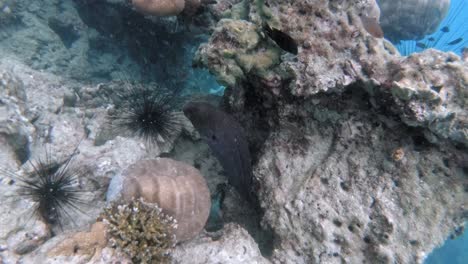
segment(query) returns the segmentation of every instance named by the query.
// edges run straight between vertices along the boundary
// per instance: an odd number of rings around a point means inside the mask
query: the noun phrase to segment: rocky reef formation
[[[213,17],[220,20],[214,28],[209,42],[201,46],[195,59],[195,65],[208,68],[227,89],[223,104],[245,128],[253,155],[255,183],[260,204],[264,211],[262,226],[274,234],[259,233],[257,218],[232,189],[227,191],[222,214],[224,225],[218,232],[203,232],[193,239],[177,245],[171,254],[175,263],[419,263],[454,230],[460,230],[468,217],[467,140],[467,62],[453,54],[430,50],[402,58],[391,43],[367,33],[360,15],[374,16],[377,9],[374,1],[225,0],[206,7]],[[144,18],[122,0],[66,2],[51,0],[44,5],[18,0],[4,1],[16,16],[0,16],[0,23],[11,23],[2,30],[1,51],[0,75],[0,168],[21,174],[30,170],[26,162],[30,158],[39,157],[45,145],[54,158],[69,155],[79,143],[79,152],[74,159],[86,172],[83,183],[89,190],[85,215],[75,212],[63,223],[63,229],[51,229],[40,220],[26,221],[31,201],[12,197],[18,187],[14,180],[2,174],[0,184],[0,258],[1,263],[114,263],[131,263],[130,259],[108,246],[105,227],[95,220],[106,205],[106,197],[112,193],[111,179],[118,180],[124,170],[137,161],[162,155],[186,162],[201,170],[213,195],[220,183],[226,182],[221,167],[187,122],[173,145],[148,147],[142,140],[107,134],[104,124],[113,93],[122,87],[122,82],[106,82],[118,75],[117,64],[139,74],[142,69],[129,62],[134,58],[158,60],[154,53],[124,53],[120,61],[113,56],[122,52],[120,48],[82,48],[103,45],[102,37],[111,32],[135,33],[135,25],[130,27],[110,19],[123,14],[133,14],[123,18],[148,25],[138,36],[155,24],[155,18]],[[283,51],[262,29],[265,23],[294,39],[298,47],[298,56]],[[74,26],[68,26],[64,36],[60,27],[66,19],[79,18],[87,21],[86,26],[77,28],[80,38],[73,39]],[[176,73],[158,71],[159,64],[152,64],[148,72],[167,79],[181,77]],[[181,67],[177,57],[160,57],[173,68]],[[68,14],[57,21],[50,15],[58,10]],[[172,36],[166,48],[184,38]],[[79,8],[91,8],[93,12],[77,15]],[[157,20],[169,28],[176,20]],[[29,49],[19,52],[27,39],[31,41]],[[14,26],[18,19],[24,23],[18,32]],[[110,60],[102,64],[96,63],[106,54]],[[141,45],[152,49],[154,42],[148,41]],[[98,11],[103,11],[103,19],[95,20]],[[274,249],[264,250],[266,240]]]
[[[4,263],[75,263],[111,263],[116,262],[131,263],[130,259],[124,254],[115,250],[108,245],[108,237],[102,224],[96,220],[106,205],[106,194],[111,179],[121,176],[123,171],[136,161],[158,156],[164,151],[169,153],[174,147],[174,156],[198,167],[208,182],[213,193],[217,185],[225,181],[214,158],[210,156],[207,145],[204,150],[192,142],[187,143],[191,137],[183,136],[181,140],[163,150],[157,146],[147,147],[144,140],[104,135],[106,112],[105,105],[108,88],[118,84],[111,83],[107,85],[84,85],[49,73],[37,71],[15,60],[3,58],[0,61],[0,132],[0,190],[2,202],[0,208],[0,260]],[[41,157],[44,151],[49,151],[52,160],[69,154],[79,145],[74,161],[86,173],[82,183],[88,191],[85,195],[87,204],[80,208],[82,212],[70,212],[70,217],[64,217],[62,227],[52,229],[40,219],[31,218],[30,212],[33,201],[16,196],[17,184],[6,171],[21,174],[31,169],[26,161],[30,158]],[[259,263],[269,263],[261,255],[257,244],[243,227],[226,225],[226,228],[216,233],[203,233],[193,240],[178,245],[172,254],[174,263],[184,263],[189,259],[194,263],[216,262],[233,263],[238,260],[255,260]],[[245,209],[236,207],[237,212],[241,211],[245,213]],[[192,133],[186,127],[183,133]],[[224,215],[231,218],[232,211]]]
[[[260,186],[259,194],[265,213],[263,224],[272,228],[279,238],[271,259],[277,263],[421,263],[428,252],[440,243],[457,227],[463,225],[467,217],[467,171],[468,122],[466,112],[468,65],[454,54],[431,50],[403,58],[387,40],[373,38],[365,29],[358,15],[374,8],[374,1],[270,1],[242,2],[232,9],[243,11],[219,22],[209,42],[199,49],[196,61],[209,69],[228,88],[225,100],[226,106],[249,128],[252,145],[257,161],[254,171]],[[283,51],[263,33],[261,23],[266,23],[290,35],[299,44],[299,54],[294,56]]]
[[[196,59],[199,64],[208,67],[217,77],[220,82],[230,87],[238,87],[247,83],[261,90],[268,90],[268,94],[260,97],[286,98],[289,94],[290,99],[307,98],[322,92],[342,92],[352,84],[359,82],[374,97],[382,98],[384,93],[387,103],[378,103],[379,106],[393,107],[392,112],[398,114],[406,125],[424,127],[427,133],[432,134],[431,141],[449,139],[467,146],[466,117],[463,103],[457,101],[466,95],[465,89],[467,82],[466,64],[456,55],[443,53],[433,50],[403,58],[399,56],[393,46],[385,40],[376,39],[365,31],[358,14],[374,7],[350,3],[340,5],[334,2],[327,2],[314,4],[296,3],[287,8],[286,4],[270,4],[270,8],[257,4],[263,1],[258,1],[250,9],[250,22],[245,20],[224,19],[219,22],[208,44],[201,47]],[[299,42],[300,50],[297,58],[284,53],[272,41],[265,37],[259,24],[264,20],[274,24]],[[314,19],[304,21],[303,16],[304,10],[315,15]],[[261,16],[259,12],[270,14]],[[232,90],[237,93],[241,88]],[[426,99],[432,102],[427,104]]]

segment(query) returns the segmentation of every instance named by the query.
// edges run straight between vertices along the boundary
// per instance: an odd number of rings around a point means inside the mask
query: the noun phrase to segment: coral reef
[[[153,179],[153,164],[142,166],[140,175],[128,176],[139,170],[130,165],[165,155],[192,165],[186,170],[166,160],[156,170],[167,174],[166,182],[174,186],[168,200],[183,196],[178,190],[187,190],[203,200],[189,196],[187,205],[202,208],[198,221],[185,214],[178,223],[188,219],[191,239],[175,245],[171,235],[166,236],[174,263],[405,263],[421,263],[427,254],[448,236],[462,230],[467,218],[467,117],[466,112],[467,62],[453,54],[430,50],[402,58],[390,42],[379,38],[374,26],[379,15],[375,1],[221,0],[203,8],[194,17],[162,18],[144,16],[132,10],[126,0],[40,1],[16,0],[0,34],[0,166],[22,174],[31,170],[24,162],[40,155],[38,145],[46,142],[55,158],[69,155],[81,140],[80,154],[75,157],[87,172],[82,183],[92,193],[86,215],[74,214],[63,225],[64,230],[51,233],[44,221],[29,222],[23,213],[34,204],[28,199],[16,200],[10,197],[16,190],[16,184],[7,176],[0,180],[0,263],[127,263],[166,251],[154,246],[152,253],[130,244],[131,257],[105,244],[102,222],[89,231],[105,205],[105,199],[118,199],[124,187],[130,187],[127,202],[132,202],[131,197],[142,196],[149,202],[150,194],[163,179]],[[110,80],[130,76],[138,81],[157,81],[170,87],[190,87],[191,91],[208,91],[208,84],[189,63],[194,52],[193,43],[200,43],[208,30],[214,30],[211,39],[198,50],[195,65],[206,67],[227,87],[221,106],[239,121],[247,136],[252,153],[254,184],[264,215],[254,213],[232,188],[226,188],[223,204],[215,204],[221,218],[217,232],[201,232],[209,210],[209,189],[214,193],[218,185],[226,182],[219,163],[186,119],[177,139],[166,148],[148,148],[143,140],[113,135],[103,128],[108,108],[125,83]],[[290,37],[297,45],[297,55],[283,51],[264,30],[265,23]],[[121,229],[150,243],[156,238],[123,225]],[[140,213],[121,205],[122,221]],[[195,173],[200,181],[185,180]],[[206,101],[219,102],[218,98],[209,97]],[[169,215],[158,200],[163,215]],[[221,19],[214,28],[212,18]],[[194,24],[207,26],[203,30],[197,29]],[[171,47],[178,52],[163,53]],[[184,30],[188,22],[191,33]],[[144,222],[152,227],[156,222]]]
[[[195,237],[203,228],[208,218],[211,204],[210,199],[210,194],[204,178],[197,169],[185,163],[166,158],[160,158],[152,160],[142,160],[132,165],[123,172],[123,178],[121,194],[123,200],[129,201],[135,198],[142,198],[147,202],[157,204],[164,212],[164,213],[173,217],[177,220],[178,226],[175,232],[177,241],[184,241]]]
[[[297,58],[286,55],[279,56],[279,51],[272,52],[274,47],[259,35],[260,27],[255,23],[242,20],[220,20],[208,44],[202,45],[197,53],[196,62],[209,68],[217,77],[220,82],[231,87],[237,87],[247,83],[258,87],[263,97],[281,101],[286,96],[293,98],[307,98],[320,92],[341,92],[352,83],[361,82],[370,89],[376,90],[372,94],[390,94],[386,97],[387,104],[393,103],[393,108],[409,126],[418,126],[426,128],[431,141],[448,138],[467,145],[466,123],[461,104],[456,98],[464,97],[467,75],[467,65],[457,56],[431,50],[405,58],[398,57],[394,47],[385,40],[378,40],[369,35],[358,18],[358,13],[371,7],[365,6],[339,5],[334,2],[309,4],[301,3],[292,3],[287,14],[282,11],[287,4],[270,4],[270,8],[263,7],[278,15],[282,29],[298,41],[301,46]],[[304,21],[300,10],[312,11],[316,19]],[[252,21],[262,20],[253,4],[250,16]],[[432,100],[429,105],[422,98]],[[236,93],[241,93],[240,88],[236,89]],[[275,104],[268,100],[271,105]]]
[[[265,143],[255,173],[262,187],[260,196],[266,211],[264,222],[272,227],[280,238],[280,245],[274,252],[273,259],[279,262],[294,263],[333,263],[342,261],[360,263],[367,260],[379,263],[420,263],[429,251],[443,241],[454,228],[464,224],[466,213],[465,202],[468,196],[464,189],[466,177],[462,171],[464,153],[454,147],[437,147],[426,141],[421,133],[408,128],[397,121],[385,118],[372,111],[367,102],[360,97],[366,98],[365,92],[358,92],[359,87],[350,87],[350,91],[340,96],[318,96],[312,101],[301,102],[302,111],[288,111],[272,131]],[[303,127],[287,121],[291,115],[303,122],[308,121]],[[300,106],[288,105],[293,109]]]
[[[119,249],[125,253],[136,263],[169,263],[170,259],[170,251],[175,245],[175,240],[174,231],[177,227],[176,221],[172,217],[165,215],[159,207],[155,204],[145,203],[140,199],[136,199],[124,204],[115,203],[104,210],[103,220],[107,225],[110,238],[109,242],[111,246]]]
[[[401,58],[393,45],[383,39],[376,39],[366,31],[359,14],[368,13],[375,8],[375,1],[270,1],[254,1],[248,4],[246,21],[235,17],[219,21],[208,43],[200,46],[195,62],[208,68],[226,86],[225,105],[241,122],[248,132],[256,162],[254,173],[260,187],[259,193],[265,213],[262,224],[272,228],[278,238],[271,260],[277,263],[396,263],[420,263],[428,253],[466,220],[466,148],[468,144],[466,105],[468,64],[453,54],[431,50]],[[291,36],[300,45],[297,56],[278,51],[278,58],[264,67],[247,63],[239,58],[260,56],[254,62],[269,61],[271,57],[262,53],[274,48],[274,44],[264,38],[261,26],[265,21]]]

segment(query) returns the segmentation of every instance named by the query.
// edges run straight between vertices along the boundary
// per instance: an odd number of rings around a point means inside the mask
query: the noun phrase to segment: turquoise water
[[[464,234],[454,239],[448,239],[443,246],[433,251],[426,259],[425,264],[464,264],[468,263],[468,232],[465,231]]]
[[[414,52],[420,52],[428,48],[433,48],[444,51],[451,51],[460,55],[462,50],[468,43],[468,0],[452,0],[448,14],[444,20],[442,21],[437,30],[433,33],[420,40],[414,40],[400,41],[400,43],[394,43],[402,55],[408,55]],[[459,40],[459,42],[455,44],[449,44],[456,41]],[[445,27],[445,31],[450,30],[447,32],[443,32]]]

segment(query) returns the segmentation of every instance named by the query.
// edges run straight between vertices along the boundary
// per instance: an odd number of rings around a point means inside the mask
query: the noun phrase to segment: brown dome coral
[[[123,183],[122,196],[123,200],[129,201],[133,198],[137,198],[142,197],[146,202],[157,203],[164,213],[174,217],[177,220],[178,226],[175,233],[178,241],[183,241],[194,237],[203,229],[208,217],[211,205],[209,189],[203,177],[197,169],[185,163],[166,158],[160,158],[152,160],[142,160],[132,165],[123,173],[124,179]]]
[[[201,4],[201,0],[132,0],[133,6],[139,11],[146,14],[158,16],[171,16],[178,15],[183,12],[189,14],[194,14]]]

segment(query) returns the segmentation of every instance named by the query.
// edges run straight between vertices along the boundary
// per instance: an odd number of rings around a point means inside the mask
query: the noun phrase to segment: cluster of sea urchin
[[[140,199],[132,199],[131,201],[123,204],[115,203],[104,209],[104,212],[101,217],[108,226],[108,230],[110,237],[109,242],[111,246],[120,250],[129,256],[134,263],[169,263],[171,258],[170,251],[175,245],[176,241],[174,231],[177,226],[175,219],[164,214],[156,204],[146,203]]]
[[[121,93],[117,94],[118,98],[114,102],[114,109],[109,115],[110,124],[112,129],[117,132],[126,132],[138,137],[142,138],[148,143],[153,143],[170,140],[181,128],[181,115],[177,110],[181,103],[180,96],[180,89],[175,89],[171,90],[158,86],[154,86],[132,85],[128,84]]]

